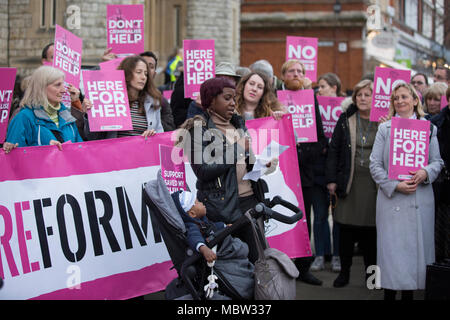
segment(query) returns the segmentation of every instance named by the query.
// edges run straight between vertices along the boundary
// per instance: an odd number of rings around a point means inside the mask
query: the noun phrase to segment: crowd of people
[[[329,258],[332,271],[338,273],[333,285],[337,288],[346,286],[349,282],[352,262],[356,246],[363,254],[365,266],[379,265],[381,272],[381,285],[385,290],[385,299],[395,299],[395,292],[401,290],[403,299],[412,299],[412,291],[425,288],[426,265],[449,258],[450,247],[447,234],[440,234],[436,225],[448,227],[449,213],[450,175],[450,111],[448,105],[441,110],[441,98],[450,99],[450,69],[437,68],[432,86],[425,74],[415,74],[409,83],[400,83],[393,89],[388,117],[377,123],[369,121],[373,90],[373,75],[366,76],[353,87],[352,94],[342,102],[342,112],[330,140],[325,137],[317,97],[315,103],[317,142],[297,144],[298,161],[309,236],[314,235],[315,257],[301,258],[294,260],[300,272],[299,280],[312,285],[321,285],[322,281],[311,272],[324,269]],[[225,61],[217,65],[215,78],[205,81],[196,100],[185,98],[182,58],[181,52],[178,48],[165,69],[166,83],[158,88],[155,83],[158,58],[154,53],[148,52],[124,58],[117,69],[124,71],[133,127],[130,131],[91,132],[86,112],[94,105],[74,86],[69,87],[71,106],[63,105],[62,99],[66,91],[64,84],[64,73],[50,66],[42,65],[30,76],[17,83],[7,136],[3,149],[7,154],[17,147],[48,145],[55,145],[62,150],[64,141],[76,142],[132,136],[150,137],[161,132],[182,129],[186,132],[193,132],[196,123],[201,123],[202,131],[213,130],[221,139],[205,141],[192,134],[187,155],[193,159],[213,144],[219,144],[225,155],[230,148],[238,150],[232,165],[210,163],[205,159],[200,163],[190,162],[197,179],[197,199],[203,203],[211,221],[231,224],[250,208],[262,200],[259,184],[242,178],[252,169],[254,156],[246,129],[246,121],[270,116],[279,121],[289,111],[277,98],[277,90],[296,90],[315,89],[315,96],[345,97],[339,77],[333,73],[320,74],[316,85],[305,76],[305,67],[301,61],[293,59],[285,62],[280,70],[281,78],[276,78],[271,64],[265,60],[259,60],[247,67],[235,66]],[[404,181],[388,179],[389,140],[392,117],[430,120],[432,125],[428,166],[414,172],[411,179]],[[257,258],[256,246],[249,227],[240,230],[236,236],[249,245],[249,261],[254,262]],[[43,50],[42,63],[51,62],[54,48],[52,43]],[[169,103],[163,96],[161,90],[174,89]],[[117,58],[110,50],[106,50],[103,57],[105,61]],[[268,164],[271,173],[277,166],[277,158]],[[333,204],[332,228],[329,223],[330,202]],[[311,208],[314,214],[314,222],[311,226]]]

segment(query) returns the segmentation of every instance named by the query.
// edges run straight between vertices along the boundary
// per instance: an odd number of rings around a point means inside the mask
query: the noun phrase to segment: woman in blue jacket
[[[65,107],[61,102],[65,92],[64,83],[64,73],[57,69],[47,66],[42,66],[34,72],[30,80],[30,84],[26,91],[23,99],[20,105],[22,109],[13,119],[9,125],[6,141],[3,148],[7,154],[16,147],[51,145],[57,145],[60,150],[62,150],[62,144],[69,141],[74,142],[83,142],[76,125],[76,119],[71,115],[70,110]]]

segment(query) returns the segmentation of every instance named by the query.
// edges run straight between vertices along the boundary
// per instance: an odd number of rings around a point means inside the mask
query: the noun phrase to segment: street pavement
[[[353,263],[351,271],[350,283],[346,287],[340,288],[333,288],[333,282],[338,274],[331,272],[330,262],[325,264],[326,270],[315,272],[312,273],[323,282],[322,286],[314,286],[298,281],[296,282],[297,286],[297,291],[296,300],[383,300],[384,295],[383,290],[369,290],[366,285],[364,265],[362,256],[355,256],[353,259]],[[145,296],[145,300],[164,300],[164,292],[150,294]],[[424,291],[416,291],[414,294],[414,300],[424,300]]]

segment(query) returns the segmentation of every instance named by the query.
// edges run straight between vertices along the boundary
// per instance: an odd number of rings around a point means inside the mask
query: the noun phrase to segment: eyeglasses
[[[434,76],[435,79],[440,80],[446,80],[446,78],[442,76],[438,75]]]
[[[425,82],[417,81],[411,81],[411,84],[414,85],[423,85],[424,83]]]

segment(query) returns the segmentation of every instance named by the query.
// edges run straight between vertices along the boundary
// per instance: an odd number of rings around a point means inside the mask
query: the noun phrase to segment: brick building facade
[[[182,47],[182,39],[216,39],[216,61],[228,61],[239,64],[240,36],[239,22],[240,12],[240,0],[234,0],[54,0],[0,0],[0,66],[18,67],[18,74],[23,75],[29,74],[40,65],[42,49],[49,43],[53,41],[55,24],[61,25],[83,39],[83,66],[97,65],[101,61],[101,57],[106,47],[106,4],[145,4],[145,20],[146,50],[154,51],[160,58],[160,67],[164,67],[168,57],[176,47]],[[67,24],[68,20],[79,13],[80,27],[72,29]]]

